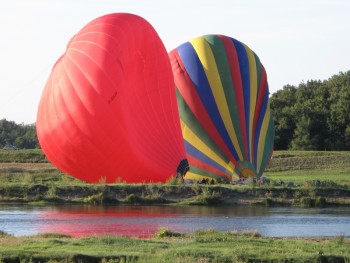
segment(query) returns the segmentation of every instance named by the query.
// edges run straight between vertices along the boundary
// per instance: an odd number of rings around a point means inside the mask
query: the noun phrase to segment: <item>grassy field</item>
[[[275,151],[272,159],[265,171],[264,176],[272,180],[276,180],[280,179],[286,181],[293,181],[302,183],[306,181],[313,180],[332,181],[339,184],[345,184],[350,186],[350,152],[327,152],[305,151]],[[20,150],[16,151],[0,150],[0,183],[16,184],[26,180],[33,183],[48,182],[56,184],[85,184],[82,182],[74,179],[62,173],[49,163],[40,149],[32,150]]]
[[[274,153],[273,158],[268,166],[264,175],[273,180],[281,179],[285,181],[293,181],[301,183],[310,180],[332,181],[338,184],[344,184],[350,186],[350,152],[327,152],[305,151],[278,151]]]
[[[12,237],[5,234],[0,237],[0,262],[120,262],[296,262],[350,262],[350,241],[341,236],[327,239],[283,238],[263,238],[255,231],[236,232],[236,231],[222,233],[215,230],[198,231],[190,236],[172,232],[166,229],[160,229],[152,238],[142,239],[106,236],[102,237],[77,238],[56,234],[46,234],[29,237]]]

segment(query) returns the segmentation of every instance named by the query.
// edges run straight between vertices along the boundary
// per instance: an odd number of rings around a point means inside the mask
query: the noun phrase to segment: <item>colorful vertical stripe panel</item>
[[[200,180],[205,178],[224,181],[229,181],[238,177],[261,176],[272,154],[274,135],[274,125],[269,102],[269,93],[266,72],[257,55],[245,44],[228,36],[220,35],[205,35],[193,39],[181,45],[169,53],[176,89],[177,99],[185,148],[190,169],[185,178],[196,180]]]

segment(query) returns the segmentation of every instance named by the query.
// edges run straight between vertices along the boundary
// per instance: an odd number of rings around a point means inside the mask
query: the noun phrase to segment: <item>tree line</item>
[[[287,85],[280,90],[271,95],[270,100],[272,110],[276,129],[274,146],[275,150],[340,150],[350,150],[350,70],[345,73],[341,72],[325,81],[313,80],[302,83],[297,86]]]
[[[281,89],[271,95],[270,100],[272,110],[276,129],[274,146],[275,150],[350,150],[350,70],[344,73],[342,72],[324,81],[316,80],[312,80],[302,83],[297,86],[290,85],[286,85]],[[2,119],[0,122],[0,147],[2,148],[6,145],[11,145],[21,148],[40,148],[36,134],[35,124],[16,124],[15,122]]]
[[[9,121],[3,118],[0,122],[0,145],[1,149],[7,146],[14,146],[20,149],[28,149],[39,148],[39,144],[37,138],[35,124],[17,124],[13,121]]]

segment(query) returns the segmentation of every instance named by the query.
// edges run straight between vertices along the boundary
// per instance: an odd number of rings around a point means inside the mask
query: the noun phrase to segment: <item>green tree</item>
[[[294,137],[291,143],[290,149],[295,150],[316,150],[317,146],[316,142],[317,138],[316,137],[312,138],[310,133],[311,127],[311,120],[309,119],[304,116],[302,117],[301,117],[297,123],[296,128],[294,131]]]
[[[7,121],[5,118],[0,121],[0,146],[1,148],[7,145],[12,145],[21,148],[30,149],[35,148],[39,148],[36,132],[35,124],[31,124],[27,125],[23,124],[17,124],[12,121]]]
[[[296,94],[296,87],[290,85],[286,85],[282,90],[275,92],[270,99],[271,107],[273,114],[275,125],[275,141],[274,145],[275,149],[284,150],[288,149],[289,146],[293,137],[294,131],[296,125],[295,120],[292,114],[292,108],[296,101],[295,92]]]
[[[289,85],[271,95],[271,107],[274,117],[276,134],[274,148],[278,150],[284,150],[288,149],[303,150],[307,149],[318,150],[350,150],[350,78],[350,71],[343,73],[341,72],[327,80],[323,81],[317,80],[311,80],[296,87]]]
[[[328,136],[327,123],[327,116],[328,110],[327,99],[329,95],[326,89],[321,81],[308,81],[305,85],[305,83],[300,84],[296,93],[297,101],[293,108],[293,116],[297,125],[297,128],[299,123],[299,130],[294,132],[291,147],[293,149],[305,150],[305,148],[315,150],[325,150],[325,140]],[[306,133],[306,124],[309,141],[305,147],[293,141],[299,141],[298,136],[306,136],[302,133],[299,132],[302,127]]]
[[[347,130],[350,124],[350,70],[349,72],[340,74],[332,77],[328,82],[329,89],[331,90],[331,95],[329,98],[329,104],[328,127],[330,135],[327,142],[328,148],[332,150],[346,150],[350,149],[350,144]]]

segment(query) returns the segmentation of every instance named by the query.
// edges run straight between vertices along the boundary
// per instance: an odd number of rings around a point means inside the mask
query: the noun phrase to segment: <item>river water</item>
[[[284,207],[253,207],[249,206],[219,207],[201,207],[191,206],[187,207],[169,206],[83,206],[79,205],[59,206],[40,206],[8,205],[0,204],[0,230],[7,232],[16,236],[31,235],[50,232],[72,235],[78,237],[100,235],[117,235],[141,237],[147,237],[151,235],[161,227],[166,227],[174,231],[184,233],[191,233],[197,230],[202,230],[214,228],[220,231],[243,230],[258,230],[263,236],[276,237],[320,237],[341,236],[350,237],[350,207],[334,208],[306,208]]]

